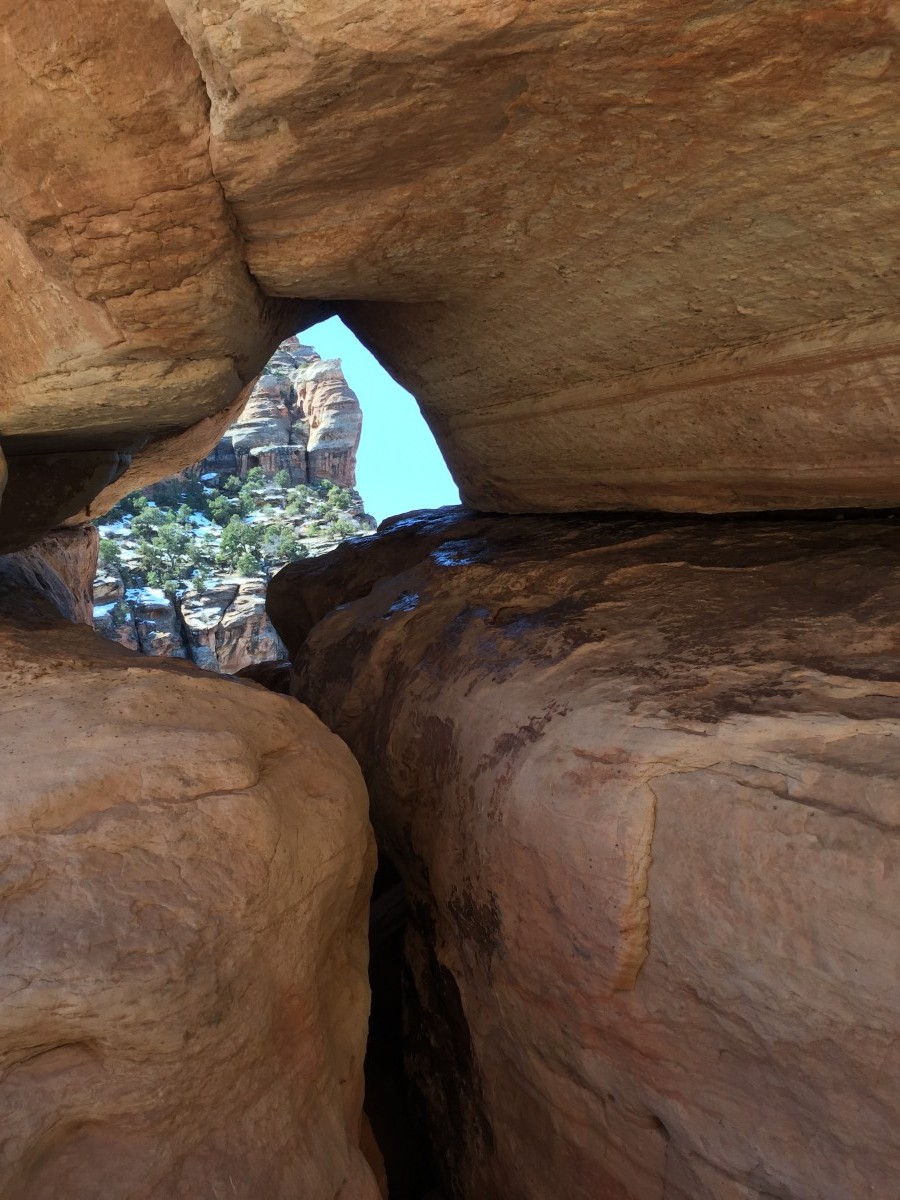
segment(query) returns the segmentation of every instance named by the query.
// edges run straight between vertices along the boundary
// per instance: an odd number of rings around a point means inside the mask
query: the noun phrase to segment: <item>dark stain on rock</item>
[[[470,891],[455,889],[447,906],[453,918],[461,938],[466,942],[477,947],[489,967],[494,954],[503,947],[502,926],[502,917],[495,893],[490,892],[488,902],[477,900]]]
[[[557,716],[565,715],[569,708],[553,701],[542,714],[531,717],[528,722],[500,735],[495,741],[492,751],[482,757],[476,769],[476,776],[495,769],[502,763],[510,763],[523,747],[534,744],[540,739],[549,723]]]

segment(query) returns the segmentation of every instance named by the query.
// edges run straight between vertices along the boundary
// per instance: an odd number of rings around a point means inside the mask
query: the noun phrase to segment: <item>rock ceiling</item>
[[[359,0],[76,0],[48,5],[45,20],[10,0],[0,0],[4,105],[0,108],[3,320],[0,332],[0,440],[11,466],[6,537],[77,515],[131,459],[136,484],[176,469],[206,450],[281,336],[336,311],[417,396],[470,504],[503,511],[623,507],[716,510],[899,504],[896,400],[900,371],[896,254],[899,207],[896,101],[900,7],[885,0],[803,4],[785,0],[683,0],[679,4],[511,0],[363,3]]]

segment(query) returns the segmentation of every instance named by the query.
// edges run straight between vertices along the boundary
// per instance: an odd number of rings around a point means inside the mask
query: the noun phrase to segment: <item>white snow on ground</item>
[[[146,587],[129,589],[126,593],[126,597],[130,603],[149,605],[168,605],[170,602],[161,589]]]
[[[110,615],[117,602],[118,601],[113,601],[107,603],[93,606],[93,617],[95,621]]]

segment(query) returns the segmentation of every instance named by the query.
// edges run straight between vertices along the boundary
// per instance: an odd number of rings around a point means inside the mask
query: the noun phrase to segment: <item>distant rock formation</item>
[[[252,494],[251,510],[240,508],[241,521],[259,529],[289,531],[288,549],[277,565],[292,557],[315,556],[332,549],[345,537],[369,533],[375,527],[355,489],[356,455],[363,423],[360,405],[343,374],[339,360],[323,360],[313,348],[292,337],[283,342],[268,363],[239,417],[208,456],[170,484],[185,486],[179,500],[159,498],[170,483],[144,493],[161,511],[185,501],[193,511],[189,520],[208,549],[201,587],[193,587],[188,577],[176,595],[172,589],[148,585],[140,564],[139,537],[132,526],[133,513],[112,511],[100,525],[101,537],[118,545],[118,564],[106,563],[94,579],[94,625],[105,637],[148,655],[186,659],[205,669],[233,673],[253,664],[281,658],[286,651],[265,612],[265,582],[259,575],[242,573],[241,561],[223,564],[220,558],[222,523],[209,519],[210,501],[227,495],[237,513],[236,476]]]
[[[323,360],[312,347],[301,344],[296,335],[282,342],[258,381],[241,416],[229,429],[209,456],[203,460],[202,469],[243,476],[257,465],[269,476],[286,469],[293,484],[313,484],[327,480],[349,489],[355,488],[356,457],[363,419],[357,398],[347,383],[338,360]]]

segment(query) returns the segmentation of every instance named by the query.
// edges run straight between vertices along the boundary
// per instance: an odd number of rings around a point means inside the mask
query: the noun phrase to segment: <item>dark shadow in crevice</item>
[[[403,991],[403,946],[408,910],[404,886],[397,871],[385,857],[381,855],[375,879],[370,917],[370,979],[372,1003],[365,1068],[366,1084],[365,1110],[384,1160],[391,1200],[439,1200],[436,1185],[437,1176],[421,1111],[413,1102],[404,1064]]]

